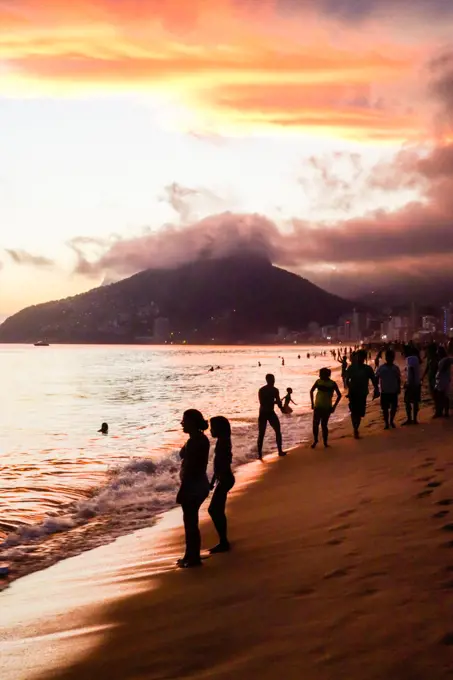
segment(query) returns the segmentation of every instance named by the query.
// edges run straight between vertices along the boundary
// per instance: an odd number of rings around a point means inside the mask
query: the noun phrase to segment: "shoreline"
[[[16,613],[16,624],[10,619],[0,650],[6,661],[6,680],[97,678],[140,678],[146,678],[177,677],[204,677],[210,667],[209,677],[275,678],[266,667],[271,653],[282,661],[288,652],[299,670],[294,675],[291,665],[284,672],[288,678],[300,678],[302,667],[310,679],[338,677],[333,668],[355,663],[353,656],[327,651],[332,633],[327,620],[340,618],[346,628],[365,615],[362,605],[379,603],[378,582],[384,580],[393,597],[399,595],[392,587],[390,572],[399,584],[412,564],[410,557],[415,551],[448,563],[448,550],[431,549],[420,539],[426,520],[426,506],[434,508],[431,496],[439,493],[420,480],[431,473],[435,464],[427,453],[435,442],[442,457],[445,493],[453,499],[452,463],[447,456],[452,432],[450,423],[426,423],[428,408],[423,411],[421,426],[382,434],[378,404],[373,405],[363,428],[369,435],[356,442],[349,436],[349,423],[332,431],[332,450],[297,448],[280,463],[276,457],[241,467],[238,486],[229,503],[234,550],[229,555],[210,558],[202,569],[189,572],[175,571],[174,564],[182,545],[180,508],[165,514],[163,521],[151,529],[144,530],[15,582],[1,597]],[[345,553],[343,534],[351,532],[350,518],[362,513],[362,527],[370,573],[356,581],[359,610],[344,591],[361,565],[358,536]],[[333,597],[329,589],[336,585],[335,608],[323,613],[318,645],[299,658],[291,648],[283,654],[281,646],[310,638],[320,621],[307,615],[320,599]],[[258,596],[279,591],[271,608],[297,608],[299,620],[288,619],[287,643],[272,634],[272,623]],[[384,523],[381,538],[392,543],[382,555],[382,542],[371,542],[368,535],[380,518],[376,502],[385,516],[396,505],[403,525],[394,537],[395,521]],[[442,584],[432,576],[442,565],[418,565],[417,578],[428,579],[428,591],[434,586],[433,606],[439,608]],[[74,664],[72,668],[52,672],[47,664],[35,677],[29,671],[47,649],[58,666]],[[43,597],[53,589],[60,593],[60,610],[49,617],[43,609]],[[387,672],[353,676],[349,667],[340,677],[400,678],[416,676],[391,674]],[[404,582],[403,608],[424,591]],[[202,530],[205,545],[215,537],[204,508]],[[434,544],[443,546],[448,536],[438,519]],[[449,646],[438,644],[431,634],[428,642],[439,659]],[[429,619],[429,624],[448,628],[446,612]],[[23,609],[31,604],[37,618],[27,624]],[[188,636],[197,653],[181,638],[181,628],[187,632],[192,624],[195,630]],[[265,631],[253,615],[256,607],[270,626]],[[216,639],[222,629],[228,651],[219,649]],[[379,575],[383,561],[391,563],[387,576]],[[255,648],[257,638],[266,642],[259,652]],[[237,640],[237,625],[248,643]],[[398,495],[398,485],[407,497],[402,504]],[[250,632],[239,623],[245,615]],[[304,502],[301,490],[313,500]],[[321,541],[317,535],[322,528],[326,532]],[[21,657],[14,653],[15,645],[21,648]],[[406,504],[414,504],[412,515]],[[428,625],[417,619],[423,630]],[[417,525],[415,534],[407,529]],[[438,674],[418,677],[445,677]],[[427,544],[434,539],[429,532]]]
[[[12,560],[13,568],[8,576],[0,580],[0,594],[13,583],[29,575],[49,568],[63,560],[72,558],[97,547],[110,545],[120,538],[144,529],[153,527],[161,521],[162,515],[177,507],[173,504],[151,516],[143,518],[135,529],[124,528],[124,533],[109,533],[112,520],[108,513],[100,514],[85,522],[76,523],[60,531],[51,531],[40,540],[26,540],[18,543],[17,550],[27,553],[27,549],[35,549],[39,555],[22,566],[19,561],[19,566]],[[159,465],[164,460],[170,460],[171,456],[163,458],[152,456],[144,458],[131,458],[127,464],[117,470],[115,476],[106,475],[106,483],[99,487],[92,487],[95,493],[87,495],[85,500],[81,501],[82,505],[93,501],[116,484],[119,477],[132,466],[146,463]],[[300,427],[301,443],[284,447],[289,451],[303,446],[311,437],[311,410],[305,410],[286,416],[280,415],[284,436],[285,420],[293,421],[291,428]],[[46,521],[71,519],[70,510],[75,511],[77,505],[72,503],[55,518],[50,516],[38,524],[24,525],[23,530],[30,533],[44,526]],[[343,398],[331,423],[331,432],[335,432],[348,417],[346,399]],[[254,462],[256,457],[254,450],[250,456],[243,459],[237,465],[235,472]],[[269,427],[266,440],[268,446],[275,446],[272,431]],[[0,563],[8,565],[8,555],[1,556],[2,547],[0,544]],[[333,373],[339,381],[340,367],[335,365]],[[84,541],[87,537],[93,539],[94,545],[84,545]],[[13,543],[3,550],[15,552],[16,547]],[[11,532],[3,539],[14,538],[15,532]],[[274,454],[265,453],[266,459]],[[60,549],[67,554],[58,555]],[[54,549],[49,552],[49,544]],[[174,495],[176,498],[176,486]],[[160,504],[156,499],[156,505]]]

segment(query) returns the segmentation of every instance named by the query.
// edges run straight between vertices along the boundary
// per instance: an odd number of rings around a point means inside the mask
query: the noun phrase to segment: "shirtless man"
[[[267,424],[268,422],[274,430],[276,435],[276,440],[279,456],[285,456],[286,454],[282,448],[282,439],[280,423],[279,419],[274,409],[276,404],[282,411],[282,403],[280,398],[279,391],[275,386],[275,376],[269,373],[266,377],[266,385],[261,388],[258,393],[260,405],[258,424],[259,433],[258,438],[258,458],[262,461],[262,450]]]

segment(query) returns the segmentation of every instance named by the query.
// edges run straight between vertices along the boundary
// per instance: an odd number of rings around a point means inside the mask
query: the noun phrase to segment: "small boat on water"
[[[49,343],[41,340],[34,343],[34,346],[39,347],[45,347],[49,346]]]

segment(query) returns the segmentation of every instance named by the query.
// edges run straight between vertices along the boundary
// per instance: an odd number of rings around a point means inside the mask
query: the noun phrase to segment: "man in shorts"
[[[398,407],[398,397],[401,391],[401,373],[399,368],[395,363],[395,351],[388,349],[385,356],[386,363],[381,365],[376,372],[376,377],[379,382],[381,398],[381,406],[386,430],[396,427],[394,421]]]
[[[258,394],[260,406],[258,424],[259,433],[258,438],[258,458],[262,461],[262,451],[266,429],[268,423],[275,431],[278,453],[281,457],[286,455],[282,448],[282,438],[279,418],[275,412],[275,404],[282,410],[282,403],[280,398],[279,391],[275,386],[275,376],[269,373],[266,377],[266,385],[261,388]]]
[[[356,354],[355,361],[348,367],[346,375],[346,382],[348,390],[349,407],[354,434],[354,438],[359,439],[359,429],[362,418],[366,416],[366,405],[370,381],[374,387],[374,398],[379,397],[378,382],[372,368],[366,364],[367,354],[364,350],[359,350]]]

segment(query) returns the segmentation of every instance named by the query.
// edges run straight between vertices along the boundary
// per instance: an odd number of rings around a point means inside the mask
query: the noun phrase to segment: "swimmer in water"
[[[290,403],[297,405],[296,402],[294,402],[292,398],[292,393],[293,391],[291,387],[287,388],[287,392],[283,399],[283,402],[282,413],[289,414],[293,412],[293,410],[290,406]]]
[[[105,421],[104,424],[103,422],[99,431],[98,429],[98,432],[104,434],[102,435],[107,435],[108,433],[109,427],[107,423]]]

